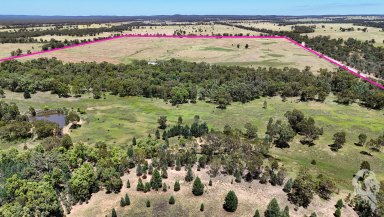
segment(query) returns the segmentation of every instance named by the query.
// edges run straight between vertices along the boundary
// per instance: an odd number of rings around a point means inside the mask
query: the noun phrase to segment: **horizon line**
[[[159,37],[180,38],[184,38],[182,37],[189,38],[282,38],[287,40],[303,48],[324,59],[350,72],[358,76],[383,89],[384,89],[384,87],[381,85],[363,76],[358,73],[353,71],[334,61],[308,48],[289,38],[284,36],[186,36],[164,35],[120,35],[122,36],[118,36],[110,38],[93,41],[79,44],[75,45],[66,46],[66,47],[52,49],[50,50],[37,52],[29,54],[20,55],[20,56],[6,58],[4,59],[0,59],[0,62],[8,60],[20,58],[28,56],[50,52],[65,49],[84,45],[89,44],[111,40],[126,37]]]

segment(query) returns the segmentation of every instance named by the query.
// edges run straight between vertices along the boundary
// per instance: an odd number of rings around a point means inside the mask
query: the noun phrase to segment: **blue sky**
[[[68,0],[64,1],[60,0],[4,0],[0,5],[0,15],[58,15],[75,16],[106,15],[130,16],[139,15],[171,15],[175,14],[194,15],[321,15],[338,14],[342,15],[355,14],[384,14],[384,0],[324,0],[320,1],[298,0],[286,1],[288,0],[266,0],[262,1],[258,0],[192,0],[188,1],[182,0],[148,0],[144,1],[140,0]]]

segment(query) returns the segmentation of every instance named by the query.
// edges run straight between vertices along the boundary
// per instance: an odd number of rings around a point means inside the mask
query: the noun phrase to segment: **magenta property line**
[[[58,48],[45,51],[42,51],[34,53],[13,57],[2,59],[0,59],[0,63],[2,61],[8,60],[15,59],[28,56],[54,51],[70,48],[89,44],[106,41],[124,37],[151,37],[180,38],[235,38],[263,38],[261,39],[269,38],[274,39],[278,38],[285,39],[297,45],[330,62],[356,75],[379,87],[384,89],[384,87],[381,85],[359,74],[328,58],[302,45],[291,39],[286,37],[274,36],[184,36],[164,35],[124,35],[120,36],[89,42]]]

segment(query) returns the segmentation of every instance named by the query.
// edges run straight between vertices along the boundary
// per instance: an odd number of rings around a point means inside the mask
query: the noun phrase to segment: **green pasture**
[[[295,102],[295,98],[289,98],[285,103],[278,97],[257,99],[246,104],[238,103],[233,103],[225,110],[217,109],[213,103],[199,102],[195,104],[184,104],[177,107],[167,104],[163,100],[138,97],[119,97],[107,94],[106,99],[94,100],[90,95],[86,94],[79,98],[60,98],[47,92],[34,94],[31,99],[24,100],[21,93],[13,93],[6,90],[6,97],[3,101],[16,103],[22,113],[26,113],[29,105],[33,105],[36,109],[40,109],[44,106],[88,109],[86,114],[80,117],[87,122],[82,127],[71,131],[71,137],[76,142],[83,142],[91,144],[103,139],[112,145],[118,145],[125,148],[130,144],[134,136],[139,140],[151,134],[153,136],[158,125],[157,120],[160,115],[166,115],[170,126],[175,125],[180,114],[183,118],[183,124],[191,125],[195,115],[199,115],[201,121],[206,122],[211,129],[222,130],[226,124],[244,131],[245,122],[254,122],[258,127],[259,137],[264,137],[269,118],[286,122],[284,114],[288,110],[301,109],[306,115],[314,118],[318,126],[323,127],[325,133],[315,142],[315,146],[309,147],[300,143],[300,136],[296,136],[290,144],[290,148],[284,149],[272,148],[269,152],[280,160],[294,172],[301,166],[308,166],[312,171],[332,176],[340,183],[350,186],[353,174],[359,170],[360,163],[364,160],[369,160],[372,169],[379,178],[384,178],[384,155],[380,152],[373,152],[371,156],[361,154],[366,148],[355,145],[358,140],[359,133],[367,133],[368,139],[375,138],[384,132],[383,117],[383,111],[369,110],[356,104],[348,106],[336,104],[332,95],[323,103],[317,102]],[[347,135],[347,142],[339,152],[334,152],[330,150],[333,134],[339,131],[345,131]],[[317,159],[318,165],[309,164],[312,159]],[[171,138],[169,143],[177,143],[177,138]],[[264,101],[268,102],[268,109],[263,109]],[[4,143],[1,147],[8,148],[9,144]]]

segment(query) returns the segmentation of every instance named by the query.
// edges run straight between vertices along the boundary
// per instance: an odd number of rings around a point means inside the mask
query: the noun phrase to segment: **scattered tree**
[[[342,149],[342,147],[346,141],[346,133],[344,132],[339,132],[335,133],[333,137],[334,143],[334,148],[337,152],[341,147]]]
[[[167,126],[166,124],[167,120],[167,116],[160,116],[158,120],[157,121],[159,125],[160,130],[161,129],[165,129]]]

